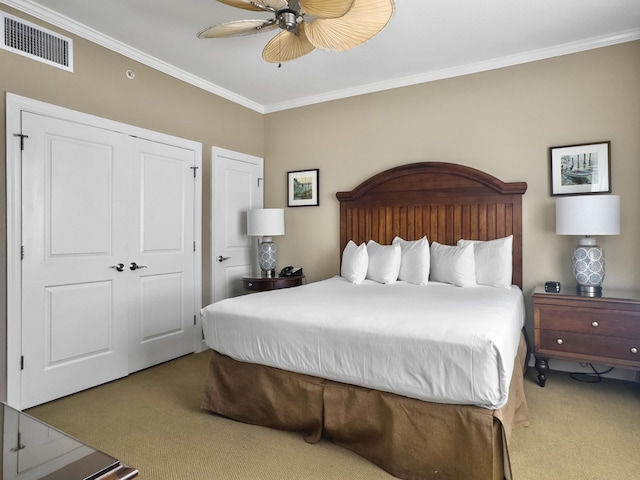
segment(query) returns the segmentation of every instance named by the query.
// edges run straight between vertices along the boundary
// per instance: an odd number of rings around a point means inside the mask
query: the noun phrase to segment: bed
[[[351,191],[336,193],[340,206],[340,249],[343,275],[299,287],[253,294],[208,305],[202,312],[205,340],[212,349],[202,408],[242,422],[304,433],[306,441],[314,443],[324,437],[361,455],[397,477],[409,480],[438,478],[467,479],[510,479],[509,441],[512,430],[530,423],[523,388],[523,374],[528,354],[524,328],[524,310],[522,294],[522,196],[526,190],[526,182],[505,183],[488,174],[466,166],[434,161],[398,166],[369,178]],[[489,245],[509,239],[510,285],[461,287],[442,281],[419,282],[374,280],[366,278],[355,281],[343,272],[348,255],[351,260],[354,247],[368,243],[389,253],[399,237],[408,245],[418,244],[425,237],[435,247],[458,253],[475,249],[457,243],[461,238]],[[462,306],[465,302],[474,306],[473,319]],[[437,253],[430,249],[433,269]],[[456,334],[450,327],[461,322]]]

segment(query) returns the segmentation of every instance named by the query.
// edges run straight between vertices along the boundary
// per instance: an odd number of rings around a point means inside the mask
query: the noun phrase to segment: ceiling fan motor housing
[[[297,28],[298,24],[297,19],[298,14],[294,11],[289,9],[278,12],[278,23],[280,28],[286,30],[290,32],[294,32]]]

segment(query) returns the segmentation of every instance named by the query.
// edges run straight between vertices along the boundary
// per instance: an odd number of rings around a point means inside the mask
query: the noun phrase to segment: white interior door
[[[129,323],[131,324],[129,370],[134,371],[193,352],[196,325],[194,256],[195,252],[194,225],[194,197],[196,160],[194,151],[140,139],[132,139],[130,167],[130,179],[134,187],[129,210],[129,253],[126,267],[130,297]]]
[[[23,249],[22,272],[22,409],[127,375],[128,370],[127,349],[128,330],[127,319],[127,288],[121,277],[128,274],[110,267],[127,260],[126,230],[127,204],[121,200],[127,196],[126,158],[119,134],[92,127],[24,112],[23,127],[29,134],[28,154],[23,155],[22,174]]]
[[[251,238],[246,236],[246,212],[253,208],[263,208],[263,158],[214,147],[212,151],[213,164],[212,173],[212,275],[212,297],[214,302],[243,293],[241,277],[252,272],[253,252]]]

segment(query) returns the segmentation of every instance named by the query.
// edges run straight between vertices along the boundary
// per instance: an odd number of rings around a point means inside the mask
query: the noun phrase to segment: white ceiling
[[[346,52],[330,52],[319,50],[279,66],[262,61],[262,49],[276,31],[241,37],[201,40],[195,34],[206,27],[230,20],[268,17],[268,15],[236,8],[211,0],[0,0],[0,2],[32,15],[259,112],[266,113],[314,103],[522,63],[628,41],[640,39],[640,0],[395,0],[395,13],[387,28],[367,43]]]

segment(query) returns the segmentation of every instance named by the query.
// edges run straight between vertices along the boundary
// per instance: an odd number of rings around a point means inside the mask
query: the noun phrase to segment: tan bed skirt
[[[239,421],[283,430],[304,432],[306,441],[313,443],[319,441],[323,436],[371,461],[393,475],[406,480],[441,479],[496,479],[511,478],[508,444],[512,429],[527,426],[529,422],[528,408],[524,394],[522,369],[526,356],[526,344],[523,336],[510,387],[508,403],[499,411],[472,406],[433,403],[285,371],[270,367],[239,362],[212,350],[202,408]]]

